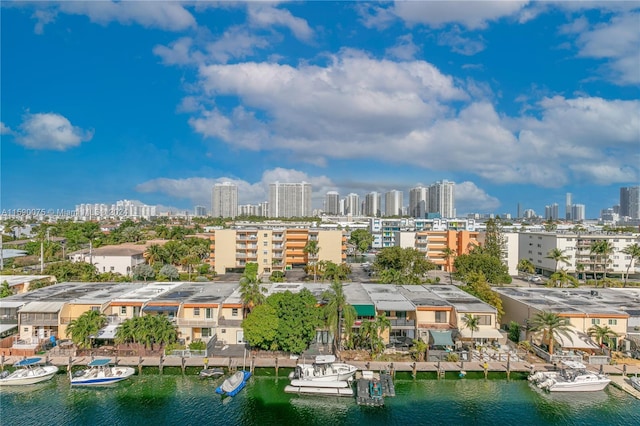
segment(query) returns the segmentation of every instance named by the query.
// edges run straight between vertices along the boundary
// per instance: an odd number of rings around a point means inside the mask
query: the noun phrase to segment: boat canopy
[[[40,362],[42,358],[36,357],[34,358],[29,358],[21,360],[15,363],[14,366],[18,367],[34,365]]]
[[[325,364],[332,363],[336,361],[336,359],[334,355],[318,355],[320,356],[316,356],[315,361],[316,364]]]
[[[108,365],[111,361],[111,359],[107,358],[102,358],[100,359],[95,359],[91,361],[87,364],[90,367],[99,366],[103,366]]]
[[[433,346],[453,346],[454,344],[451,337],[452,333],[451,330],[429,330],[430,335],[433,337]]]

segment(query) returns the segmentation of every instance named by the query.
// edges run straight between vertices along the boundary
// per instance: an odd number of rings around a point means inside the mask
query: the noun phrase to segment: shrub
[[[192,350],[197,350],[201,351],[206,349],[206,343],[202,341],[198,340],[199,341],[194,341],[189,344],[189,349]]]
[[[445,361],[450,362],[457,362],[459,359],[458,355],[454,353],[448,353],[445,358]]]

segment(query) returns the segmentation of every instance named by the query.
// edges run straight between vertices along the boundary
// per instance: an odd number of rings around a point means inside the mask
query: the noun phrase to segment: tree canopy
[[[435,264],[426,259],[425,254],[413,248],[389,247],[379,251],[374,262],[373,267],[379,277],[380,282],[386,284],[419,284],[425,281],[425,278],[428,272],[436,268]]]
[[[504,314],[502,300],[497,292],[495,292],[487,282],[486,278],[482,272],[471,272],[467,276],[466,284],[460,287],[463,290],[496,308],[497,312],[497,319],[499,320]]]
[[[502,263],[500,259],[486,253],[473,251],[468,254],[463,254],[457,257],[454,262],[455,272],[454,274],[459,280],[468,282],[470,274],[482,273],[488,282],[495,284],[506,284],[511,283],[512,279],[508,273],[508,267]]]
[[[368,250],[373,242],[374,238],[372,234],[367,230],[365,229],[357,229],[352,231],[350,235],[349,243],[353,245],[355,249],[357,255],[358,252],[362,253]]]

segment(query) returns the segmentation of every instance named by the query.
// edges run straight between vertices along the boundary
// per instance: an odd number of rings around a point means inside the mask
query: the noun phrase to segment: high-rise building
[[[351,193],[346,196],[345,201],[345,209],[344,213],[348,215],[354,216],[358,216],[361,214],[360,209],[360,200],[358,195],[354,193]]]
[[[425,218],[428,211],[428,205],[429,201],[428,196],[428,188],[421,186],[416,186],[418,187],[411,188],[409,192],[409,199],[408,214],[415,218]]]
[[[310,217],[312,213],[311,198],[312,200],[312,189],[311,184],[305,182],[299,183],[283,183],[277,182],[269,185],[269,216],[274,218],[281,217],[287,218],[296,217]]]
[[[338,192],[334,191],[328,191],[325,196],[324,209],[324,213],[332,215],[336,215],[340,214],[340,197]]]
[[[519,203],[517,203],[517,218],[522,218],[521,204]]]
[[[572,215],[572,205],[573,207],[572,198],[572,194],[570,193],[566,193],[565,212],[565,219],[568,220],[577,220]]]
[[[381,213],[381,197],[380,193],[376,192],[371,192],[366,194],[365,198],[364,207],[364,215],[371,217],[380,217]]]
[[[237,185],[233,184],[230,182],[216,183],[213,188],[212,201],[212,217],[235,218],[238,214]]]
[[[571,206],[571,213],[570,218],[575,221],[581,221],[585,220],[585,209],[586,209],[584,204],[575,204]]]
[[[197,217],[203,217],[207,215],[207,212],[206,207],[197,205],[199,206],[197,206],[194,207],[194,215]]]
[[[455,207],[455,183],[445,180],[441,181],[438,181],[430,186],[428,191],[429,199],[429,212],[436,213],[440,213],[441,217],[446,218],[453,218],[456,216]]]
[[[545,219],[550,220],[558,220],[559,216],[559,207],[557,203],[553,203],[555,204],[545,206]]]
[[[640,186],[636,186],[632,187],[624,187],[620,188],[620,202],[619,213],[620,217],[628,217],[634,219],[640,219]]]
[[[403,192],[396,190],[392,190],[385,193],[385,216],[402,216],[403,198]]]

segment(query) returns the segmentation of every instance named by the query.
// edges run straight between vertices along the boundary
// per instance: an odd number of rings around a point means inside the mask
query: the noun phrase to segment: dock
[[[395,389],[391,375],[388,373],[376,373],[366,370],[358,374],[356,381],[356,401],[358,405],[375,406],[384,406],[384,397],[391,397],[395,396]],[[371,389],[373,383],[377,383],[380,388],[380,394],[372,396]]]
[[[640,400],[640,392],[632,386],[630,382],[629,377],[623,376],[610,376],[611,380],[611,384],[620,389]]]

